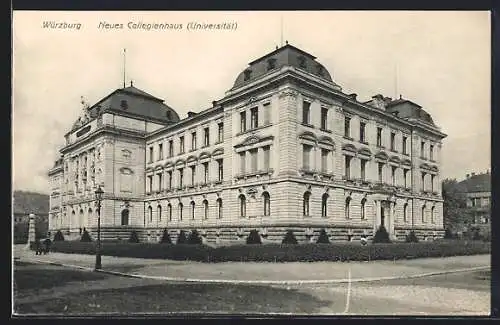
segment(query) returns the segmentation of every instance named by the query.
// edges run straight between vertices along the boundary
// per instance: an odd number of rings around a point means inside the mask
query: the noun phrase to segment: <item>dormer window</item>
[[[98,116],[99,115],[101,111],[101,107],[99,104],[96,108],[96,112]]]
[[[128,104],[126,100],[121,100],[120,105],[121,108],[126,110],[128,108]]]
[[[321,65],[317,65],[317,74],[321,76],[323,76],[324,69],[323,68]]]
[[[268,71],[272,70],[276,68],[276,59],[274,58],[270,58],[267,62],[268,64],[267,69]]]
[[[298,57],[299,67],[305,69],[306,67],[306,58],[302,56],[300,56]]]
[[[251,74],[252,71],[250,70],[245,70],[244,73],[244,81],[246,81],[250,80]]]
[[[166,114],[167,119],[171,120],[172,119],[172,115],[171,111],[167,111]]]

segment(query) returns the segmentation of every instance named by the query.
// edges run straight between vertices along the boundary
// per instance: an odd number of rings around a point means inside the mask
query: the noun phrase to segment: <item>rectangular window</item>
[[[302,123],[305,124],[309,125],[310,123],[310,104],[309,102],[303,101],[302,110]]]
[[[425,191],[425,175],[427,174],[423,173],[422,172],[421,179],[422,187],[422,191]]]
[[[421,143],[421,158],[425,158],[425,143],[423,140]]]
[[[246,130],[246,112],[244,111],[240,113],[240,132],[245,132]]]
[[[381,184],[383,181],[383,166],[384,164],[379,162],[378,165],[378,180]]]
[[[173,140],[169,140],[169,157],[173,157],[174,153],[173,142]]]
[[[193,186],[195,185],[196,175],[196,166],[192,166],[190,167],[191,169],[191,185]]]
[[[326,130],[328,129],[327,124],[328,109],[325,107],[321,107],[321,128],[322,130]]]
[[[392,132],[391,133],[390,138],[391,136],[390,145],[390,150],[395,151],[395,138],[396,134]]]
[[[304,144],[303,147],[303,168],[306,170],[310,170],[311,166],[310,165],[310,156],[311,154],[312,146]]]
[[[172,187],[172,171],[169,171],[167,172],[168,176],[168,188],[171,189]]]
[[[345,179],[350,179],[350,165],[352,157],[348,156],[345,156],[345,171],[344,173]]]
[[[161,143],[160,142],[159,147],[158,160],[162,160],[163,158],[163,144]]]
[[[218,168],[218,181],[223,181],[223,159],[219,159],[217,160]]]
[[[394,187],[396,184],[396,168],[398,168],[394,166],[390,166],[392,167],[391,170],[391,183]]]
[[[192,142],[191,147],[192,150],[196,150],[197,145],[196,132],[193,132],[191,135]]]
[[[350,124],[351,118],[346,116],[344,119],[344,136],[349,138],[350,136]]]
[[[257,170],[257,149],[253,149],[248,152],[250,152],[251,160],[251,172],[256,172]]]
[[[403,154],[407,154],[407,138],[408,137],[404,136],[402,138],[402,150]]]
[[[161,191],[163,190],[163,187],[162,184],[163,186],[162,182],[163,184],[162,174],[157,174],[158,182],[158,190]]]
[[[430,183],[431,187],[431,191],[434,192],[434,181],[435,175],[431,175],[431,185]]]
[[[179,170],[179,187],[181,187],[181,189],[184,185],[184,172],[182,168],[180,169]]]
[[[184,144],[184,136],[181,136],[179,140],[179,148],[180,148],[179,150],[180,154],[184,153],[185,149]]]
[[[366,123],[362,122],[360,122],[360,142],[361,142],[365,143],[366,141],[365,135]]]
[[[150,147],[149,148],[149,161],[150,163],[153,162],[153,150],[154,150],[152,146]]]
[[[207,128],[204,128],[204,145],[205,147],[210,145],[210,138],[209,127],[205,127]]]
[[[408,182],[407,178],[409,177],[407,177],[409,169],[408,171],[408,169],[404,169],[403,172],[404,183],[404,187],[407,188],[408,186]]]
[[[148,193],[152,193],[153,191],[153,176],[148,176]]]
[[[250,112],[251,114],[251,129],[257,128],[258,126],[258,107],[253,107]]]
[[[363,160],[360,160],[361,173],[359,174],[361,174],[361,178],[362,180],[366,180],[366,162],[368,161],[361,159]]]
[[[209,164],[210,163],[207,162],[203,163],[204,171],[204,183],[207,184],[209,180]]]
[[[263,120],[264,125],[268,125],[270,124],[271,116],[271,107],[270,103],[267,103],[263,105],[264,117],[264,122]]]
[[[377,127],[377,146],[380,147],[382,146],[382,129],[381,127]]]
[[[328,162],[329,150],[321,148],[321,171],[325,173],[329,172],[328,171]]]
[[[270,169],[270,146],[265,146],[263,147],[264,161],[264,170],[266,171]]]
[[[241,152],[239,153],[240,159],[240,172],[241,174],[245,174],[246,170],[246,156],[245,152]]]
[[[434,146],[432,145],[430,145],[429,150],[429,154],[430,154],[429,156],[430,160],[434,160],[434,153],[433,155],[434,150]]]
[[[224,130],[224,124],[225,123],[222,122],[218,123],[218,142],[222,142],[224,138],[224,134],[223,136]]]

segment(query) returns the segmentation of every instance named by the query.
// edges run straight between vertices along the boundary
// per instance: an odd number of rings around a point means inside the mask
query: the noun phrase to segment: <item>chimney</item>
[[[466,174],[466,179],[467,179],[471,176],[469,174]]]
[[[188,118],[195,116],[197,113],[190,111],[186,114],[188,114]]]

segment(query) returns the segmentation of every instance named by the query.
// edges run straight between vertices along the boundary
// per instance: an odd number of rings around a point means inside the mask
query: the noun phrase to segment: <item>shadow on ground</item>
[[[50,298],[44,297],[27,302],[15,304],[15,311],[19,314],[84,314],[88,315],[105,313],[116,314],[176,312],[205,312],[262,313],[304,313],[309,314],[318,312],[321,308],[332,305],[332,301],[322,300],[312,295],[292,289],[261,286],[238,285],[170,283],[160,282],[145,285],[137,279],[123,277],[119,280],[121,285],[126,282],[130,284],[126,287],[113,287],[110,283],[114,281],[103,281],[103,287],[96,289],[85,289],[85,282],[109,278],[113,276],[105,274],[65,269],[61,267],[29,264],[22,266],[17,265],[14,271],[17,292],[22,293],[28,291],[34,292],[38,289],[53,287],[56,292],[66,285],[71,282],[82,282],[77,290]],[[345,305],[345,298],[343,294],[338,300],[339,310]]]

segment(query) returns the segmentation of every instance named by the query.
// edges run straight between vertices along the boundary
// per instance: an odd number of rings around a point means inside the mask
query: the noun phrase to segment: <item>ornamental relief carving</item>
[[[297,99],[295,98],[299,95],[298,91],[297,91],[293,89],[288,89],[281,91],[279,94],[279,98],[290,97],[293,99]]]

